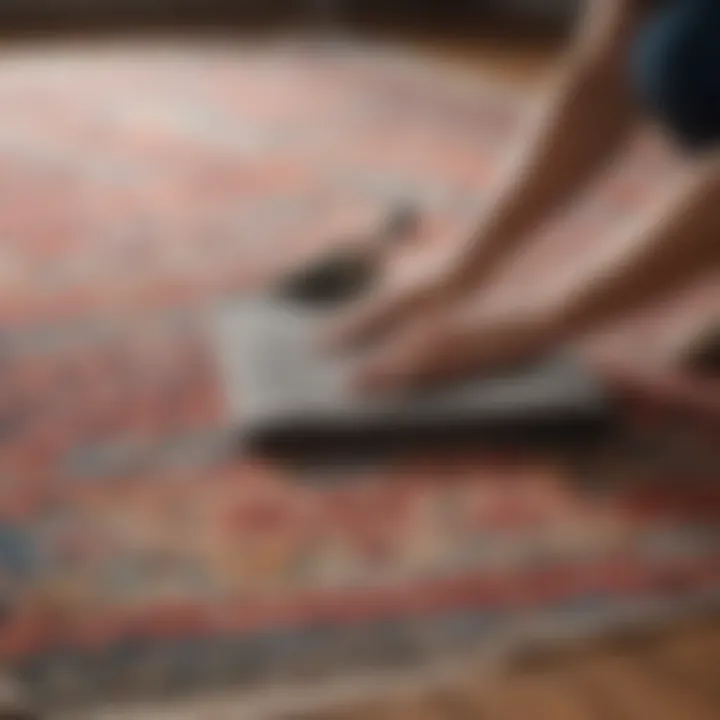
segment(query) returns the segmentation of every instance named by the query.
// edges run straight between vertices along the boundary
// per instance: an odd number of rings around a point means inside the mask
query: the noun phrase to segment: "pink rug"
[[[423,239],[441,243],[470,222],[516,129],[524,102],[505,90],[373,48],[329,47],[318,53],[289,43],[248,46],[200,44],[39,49],[7,53],[0,69],[0,323],[0,576],[4,602],[0,654],[27,681],[38,704],[58,706],[180,694],[221,686],[247,686],[401,664],[478,647],[489,637],[528,618],[595,625],[626,612],[714,599],[720,587],[719,387],[656,375],[654,359],[678,326],[720,306],[718,274],[587,344],[614,367],[628,401],[629,443],[585,462],[547,455],[423,456],[358,473],[298,474],[238,457],[228,438],[224,401],[206,333],[209,309],[384,212],[397,198],[411,197],[424,209]],[[604,235],[648,201],[679,160],[655,139],[645,137],[619,166],[503,280],[533,290],[573,260],[598,248]]]

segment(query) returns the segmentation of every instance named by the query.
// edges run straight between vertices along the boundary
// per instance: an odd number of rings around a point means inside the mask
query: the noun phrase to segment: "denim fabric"
[[[644,105],[686,145],[697,148],[706,147],[720,140],[720,0],[674,0],[656,11],[638,37],[632,56],[632,77],[639,96]]]

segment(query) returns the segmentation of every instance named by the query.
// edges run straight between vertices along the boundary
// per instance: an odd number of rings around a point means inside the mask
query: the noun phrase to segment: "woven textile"
[[[75,703],[173,695],[212,687],[325,676],[338,671],[400,663],[473,647],[518,617],[595,617],[630,602],[697,598],[720,590],[720,493],[712,385],[693,387],[702,402],[676,408],[661,389],[686,387],[684,379],[660,380],[648,369],[667,339],[685,320],[720,307],[717,275],[587,343],[642,379],[627,420],[647,447],[631,459],[612,453],[580,463],[561,456],[493,453],[412,457],[363,470],[301,473],[243,458],[232,443],[207,328],[209,311],[231,294],[258,286],[265,278],[384,213],[398,199],[412,198],[423,210],[422,240],[429,244],[453,238],[472,221],[522,115],[523,99],[480,80],[465,80],[376,48],[271,44],[254,47],[197,43],[188,45],[40,49],[7,53],[0,68],[0,519],[0,576],[3,598],[0,655],[25,678],[39,703]],[[652,199],[679,160],[655,138],[644,138],[562,222],[550,223],[537,247],[497,282],[502,292],[515,283],[529,293],[599,247],[615,228]]]

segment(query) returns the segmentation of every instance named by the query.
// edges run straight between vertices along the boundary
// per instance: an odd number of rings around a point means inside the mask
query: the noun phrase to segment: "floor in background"
[[[541,720],[594,720],[600,717],[634,720],[653,718],[660,720],[713,720],[720,709],[717,662],[720,658],[720,625],[716,619],[673,628],[653,636],[604,643],[599,647],[584,645],[555,658],[538,658],[522,667],[510,667],[499,673],[481,668],[453,681],[441,683],[434,689],[418,688],[414,691],[389,693],[386,697],[359,703],[355,706],[295,716],[307,720],[358,720],[365,718],[388,720],[472,720],[479,718],[498,720],[521,720],[531,717]]]
[[[542,620],[591,628],[660,603],[679,610],[720,590],[720,555],[716,388],[662,378],[646,397],[627,406],[632,443],[583,462],[555,453],[498,452],[440,456],[426,453],[391,464],[319,475],[265,464],[238,455],[225,421],[225,406],[205,331],[210,308],[381,215],[399,198],[411,197],[423,210],[422,240],[429,248],[469,228],[526,107],[524,92],[449,65],[370,44],[309,46],[285,41],[252,45],[202,43],[37,49],[8,53],[0,70],[0,101],[5,109],[0,137],[0,315],[2,322],[0,544],[5,599],[0,654],[27,681],[38,704],[58,708],[297,681],[309,682],[384,667],[402,667],[474,650],[510,630]],[[576,257],[599,248],[600,237],[655,197],[656,185],[681,162],[658,138],[646,136],[564,221],[546,229],[536,251],[498,282],[499,292],[513,283],[530,293]],[[656,378],[652,361],[679,326],[718,307],[717,277],[713,277],[588,345],[643,377]],[[676,392],[689,399],[679,410],[669,396]]]
[[[453,64],[462,72],[476,73],[503,83],[515,85],[521,90],[541,89],[543,81],[556,69],[567,41],[558,37],[512,37],[509,29],[494,31],[489,29],[476,38],[440,37],[419,34],[387,35],[384,41],[417,53],[426,59],[445,64]]]

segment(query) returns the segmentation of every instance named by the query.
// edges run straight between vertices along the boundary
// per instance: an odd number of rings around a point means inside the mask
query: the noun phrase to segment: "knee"
[[[633,55],[633,74],[636,87],[642,103],[684,143],[694,146],[703,146],[720,140],[720,78],[718,74],[720,59],[720,5],[711,0],[689,0],[658,15],[640,34]]]

